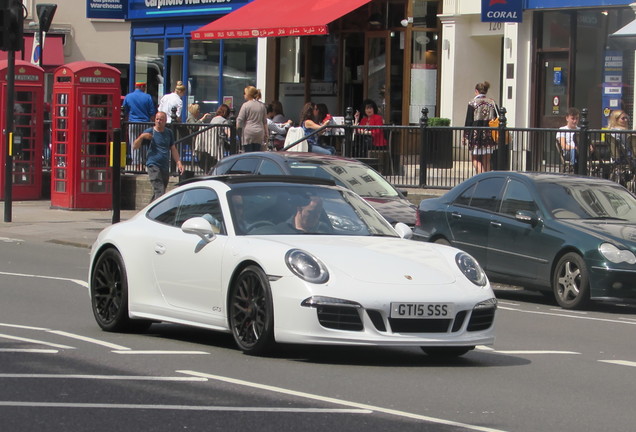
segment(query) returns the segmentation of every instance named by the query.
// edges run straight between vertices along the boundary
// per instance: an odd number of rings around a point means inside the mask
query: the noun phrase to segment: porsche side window
[[[225,229],[223,221],[223,217],[218,197],[215,191],[205,188],[189,189],[184,192],[175,220],[175,226],[179,227],[187,220],[193,217],[202,217],[209,221],[216,233],[225,234]]]
[[[506,179],[502,177],[496,178],[488,178],[479,182],[476,187],[470,202],[470,206],[473,207],[489,211],[497,211],[502,188]]]
[[[523,183],[515,180],[511,180],[508,185],[504,194],[500,211],[502,213],[514,217],[517,212],[521,210],[536,212],[537,208],[536,204],[531,194]]]
[[[183,194],[177,194],[160,202],[148,211],[147,217],[157,222],[170,225],[174,225],[175,220],[179,205],[181,201]]]
[[[283,175],[284,173],[282,169],[274,162],[265,159],[258,170],[257,174],[262,175]]]

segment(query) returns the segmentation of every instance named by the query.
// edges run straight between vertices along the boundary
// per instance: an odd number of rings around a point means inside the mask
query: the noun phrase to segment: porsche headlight
[[[475,259],[466,253],[460,252],[455,256],[456,263],[464,275],[473,283],[478,286],[482,287],[486,285],[487,279],[485,274],[481,267]]]
[[[615,245],[608,243],[602,243],[598,248],[601,255],[611,262],[618,263],[625,262],[629,264],[636,264],[636,257],[631,251],[617,248]]]
[[[295,275],[308,282],[319,284],[326,283],[329,279],[329,274],[324,264],[317,258],[305,251],[297,249],[292,249],[286,253],[285,260],[288,267]]]

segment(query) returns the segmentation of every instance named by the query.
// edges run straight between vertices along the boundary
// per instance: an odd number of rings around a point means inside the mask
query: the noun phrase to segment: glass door
[[[539,72],[541,85],[539,99],[539,114],[538,118],[539,122],[538,127],[543,128],[557,128],[565,125],[565,115],[571,103],[571,73],[569,63],[569,57],[568,53],[542,53],[540,56],[540,68]]]
[[[387,31],[369,33],[366,42],[366,71],[365,90],[366,98],[375,101],[386,124],[402,124],[402,106],[404,58],[403,42],[404,32]]]
[[[179,81],[183,81],[183,77],[184,57],[182,52],[176,53],[170,53],[168,52],[166,56],[166,81],[165,79],[166,86],[164,89],[164,95],[173,92]],[[187,115],[187,102],[184,100],[182,112],[182,116]]]
[[[366,86],[365,90],[366,98],[374,101],[378,107],[379,114],[383,116],[386,124],[388,119],[388,115],[387,106],[390,102],[386,97],[387,92],[390,81],[387,71],[388,57],[388,32],[374,32],[368,34],[366,44],[366,78],[365,82]]]

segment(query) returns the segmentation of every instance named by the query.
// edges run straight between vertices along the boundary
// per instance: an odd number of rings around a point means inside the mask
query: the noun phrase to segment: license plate
[[[407,318],[438,319],[453,317],[453,304],[445,303],[391,303],[391,318]]]

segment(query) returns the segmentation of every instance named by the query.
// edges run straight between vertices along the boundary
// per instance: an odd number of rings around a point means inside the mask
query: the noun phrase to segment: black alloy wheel
[[[263,355],[269,353],[275,345],[273,331],[274,327],[273,304],[271,296],[271,289],[267,277],[260,267],[251,265],[241,271],[231,288],[229,301],[230,327],[234,338],[238,346],[245,354],[254,355]]]
[[[566,254],[558,261],[553,278],[553,291],[557,302],[563,309],[580,309],[586,306],[590,302],[589,285],[589,280],[587,268],[582,257],[576,253],[572,252]]]
[[[98,324],[103,330],[111,332],[119,332],[142,331],[148,328],[152,322],[144,320],[130,320],[128,313],[128,291],[127,276],[124,262],[119,252],[112,247],[103,251],[95,263],[92,273],[90,284],[91,303],[94,316]]]

